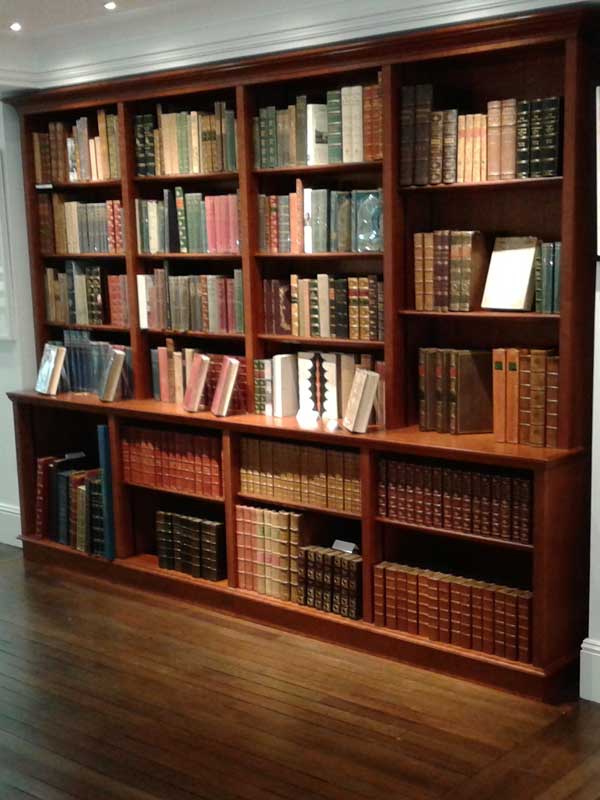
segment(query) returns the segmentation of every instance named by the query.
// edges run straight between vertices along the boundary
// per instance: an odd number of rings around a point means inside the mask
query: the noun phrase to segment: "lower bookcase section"
[[[157,555],[143,554],[113,561],[88,556],[52,541],[23,536],[23,545],[26,562],[52,565],[123,586],[143,590],[202,605],[215,610],[355,649],[386,657],[422,668],[448,674],[548,701],[560,699],[562,690],[569,682],[577,665],[577,651],[543,669],[539,667],[437,641],[432,641],[410,633],[383,628],[367,622],[342,617],[231,586],[225,580],[214,582],[159,568]]]

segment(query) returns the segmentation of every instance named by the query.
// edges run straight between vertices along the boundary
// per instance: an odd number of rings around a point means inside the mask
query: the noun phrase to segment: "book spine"
[[[457,180],[457,163],[458,141],[458,112],[455,108],[443,112],[443,164],[442,177],[443,183],[455,183]]]

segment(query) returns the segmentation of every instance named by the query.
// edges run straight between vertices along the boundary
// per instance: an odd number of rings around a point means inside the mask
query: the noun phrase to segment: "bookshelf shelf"
[[[175,495],[205,502],[210,502],[220,504],[224,503],[224,498],[220,496],[200,495],[172,488],[167,488],[147,485],[145,484],[132,481],[123,481],[124,485],[134,488],[150,491]]]
[[[312,345],[316,347],[329,347],[341,349],[378,350],[384,348],[384,342],[377,340],[362,340],[333,338],[311,337],[302,337],[290,335],[268,334],[258,334],[258,339],[267,342],[276,342],[303,345]]]
[[[80,330],[99,331],[125,333],[129,333],[129,327],[109,324],[89,325],[83,324],[63,323],[50,321],[46,321],[46,325],[49,327],[70,330]]]
[[[402,522],[398,520],[380,516],[376,516],[375,521],[380,524],[397,528],[406,532],[417,533],[422,533],[449,538],[454,538],[469,541],[473,541],[481,544],[499,547],[514,550],[529,552],[533,551],[534,546],[531,544],[502,539],[495,537],[457,531],[452,529],[440,528],[413,523]]]
[[[593,312],[594,209],[593,110],[595,10],[585,5],[550,11],[243,60],[35,93],[11,100],[21,113],[33,307],[38,359],[48,339],[69,328],[128,335],[136,398],[104,404],[95,395],[69,394],[49,397],[26,391],[10,393],[15,419],[23,532],[35,531],[36,459],[61,449],[62,422],[75,432],[102,419],[108,425],[112,458],[116,561],[105,562],[51,542],[24,537],[26,559],[60,565],[139,588],[193,600],[228,612],[527,694],[548,698],[568,673],[584,636],[584,599],[576,579],[587,566]],[[213,352],[245,356],[249,388],[254,386],[254,362],[281,351],[319,348],[371,354],[383,363],[387,429],[371,427],[365,434],[351,434],[343,428],[247,413],[218,418],[206,411],[193,414],[151,398],[151,350],[162,336],[197,348],[204,338]],[[564,97],[562,177],[399,187],[403,148],[400,135],[403,87],[428,83],[463,90],[481,112],[490,98]],[[423,548],[427,534],[468,561],[463,575],[524,568],[533,592],[531,664],[520,664],[373,625],[373,565],[388,557],[387,547]],[[420,346],[463,348],[520,347],[556,349],[560,354],[558,449],[498,443],[492,434],[454,435],[419,430],[417,353]],[[123,429],[131,425],[179,433],[213,434],[220,440],[224,498],[197,498],[222,504],[227,538],[228,581],[215,584],[157,568],[150,522],[138,518],[155,510],[132,508],[120,458]],[[361,538],[364,620],[356,622],[238,589],[235,508],[237,501],[324,515],[330,529],[351,519]],[[413,309],[413,233],[430,229],[480,230],[493,235],[538,235],[543,241],[561,241],[561,315],[491,311],[463,312],[419,312]],[[531,480],[533,545],[394,521],[377,515],[378,459],[386,455],[434,460],[455,468],[500,469]],[[375,102],[381,104],[382,161],[256,169],[253,148],[253,122],[263,103],[288,106],[296,89],[312,97],[323,90],[378,79]],[[310,186],[345,190],[381,187],[385,219],[382,252],[259,253],[259,193],[290,190],[298,176]],[[343,278],[375,273],[384,285],[384,331],[380,341],[365,341],[265,333],[265,280],[276,281],[291,271],[310,277],[321,270]],[[352,451],[360,463],[361,515],[239,493],[242,439],[249,438]],[[236,112],[237,171],[181,175],[137,176],[135,115],[151,113],[152,103],[175,97],[179,109],[192,94],[207,109],[217,100]],[[191,272],[227,273],[241,267],[245,334],[140,329],[136,305],[137,278],[165,262],[171,262],[171,278]],[[194,191],[239,192],[240,253],[138,253],[135,199],[156,200],[178,185]],[[36,186],[34,149],[53,121],[71,126],[75,115],[104,108],[116,114],[122,179]],[[68,259],[101,263],[104,272],[125,274],[131,311],[130,327],[63,325],[47,321],[44,266],[59,268]],[[52,207],[44,193],[55,190],[82,200],[121,198],[125,236],[123,253],[45,253],[52,248],[47,226]],[[186,493],[162,497],[165,506],[185,505]],[[452,108],[451,98],[436,98],[434,108]],[[161,497],[143,497],[150,507]]]
[[[405,193],[438,192],[469,191],[467,192],[503,189],[518,190],[546,188],[546,189],[561,188],[563,183],[563,176],[554,177],[530,178],[458,183],[417,186],[399,186],[400,192]]]

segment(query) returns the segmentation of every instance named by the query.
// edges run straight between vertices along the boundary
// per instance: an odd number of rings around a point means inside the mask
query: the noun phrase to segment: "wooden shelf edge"
[[[433,641],[414,635],[380,627],[360,620],[356,621],[231,587],[225,582],[214,583],[160,568],[144,556],[117,559],[113,562],[89,556],[54,542],[23,536],[24,555],[27,562],[46,564],[71,571],[84,579],[91,578],[158,595],[210,607],[214,610],[354,649],[383,656],[419,667],[494,686],[519,694],[549,700],[554,698],[563,673],[575,659],[576,655],[544,668]]]
[[[117,253],[86,253],[83,252],[79,253],[41,253],[41,257],[44,259],[49,259],[84,260],[103,259],[107,260],[112,259],[123,259],[127,256],[123,252]]]
[[[178,252],[172,253],[148,253],[140,252],[135,256],[140,259],[151,260],[208,260],[226,260],[241,259],[241,254],[233,252],[231,253],[182,253]]]
[[[79,189],[96,188],[122,187],[121,179],[111,179],[107,180],[82,181],[66,182],[51,182],[47,184],[35,184],[36,191],[45,191]]]
[[[260,252],[254,254],[256,258],[265,259],[296,259],[315,260],[326,259],[330,260],[341,259],[353,259],[376,258],[382,259],[384,255],[383,251],[371,252],[331,252],[305,253],[280,253]]]
[[[151,184],[164,182],[175,183],[180,181],[184,183],[198,181],[218,181],[236,180],[240,177],[237,171],[222,171],[224,172],[201,173],[190,173],[178,175],[154,175],[150,176],[136,175],[133,178],[134,182],[144,184]]]
[[[61,328],[69,330],[84,330],[97,331],[130,333],[130,328],[126,326],[122,326],[107,324],[100,324],[96,325],[82,324],[65,323],[50,321],[46,321],[45,326],[56,328]]]
[[[442,528],[438,528],[417,523],[410,523],[381,516],[375,516],[375,522],[385,525],[395,527],[407,532],[424,533],[437,536],[460,539],[467,541],[472,541],[486,545],[497,546],[510,549],[528,552],[533,552],[534,548],[533,544],[502,539],[495,537],[482,535]]]
[[[165,329],[141,328],[142,332],[153,335],[180,336],[208,339],[229,339],[238,341],[244,341],[245,337],[245,333],[227,332],[185,331]]]
[[[164,493],[180,496],[199,501],[216,503],[221,504],[225,501],[222,496],[212,496],[196,494],[173,488],[168,488],[148,485],[131,481],[123,481],[123,485],[133,488]]]
[[[271,168],[254,168],[252,173],[259,176],[268,175],[291,175],[339,173],[362,171],[370,171],[375,172],[380,171],[383,167],[383,160],[374,160],[372,161],[346,162],[330,164],[310,165],[305,164],[299,165],[293,165]]]
[[[487,190],[501,188],[530,188],[543,187],[547,188],[551,186],[561,187],[564,176],[550,176],[552,177],[530,178],[517,178],[511,179],[473,182],[453,183],[418,186],[400,186],[399,190],[403,193],[461,191],[470,191]]]
[[[560,313],[548,313],[526,312],[494,310],[480,310],[467,312],[463,311],[450,311],[446,312],[434,311],[419,311],[412,309],[401,309],[397,312],[400,316],[407,317],[446,319],[493,319],[494,321],[503,320],[512,322],[517,321],[525,321],[529,322],[540,321],[560,321]]]
[[[332,347],[360,349],[382,349],[384,346],[384,342],[380,340],[361,340],[313,337],[304,337],[291,335],[269,334],[262,333],[257,335],[260,340],[293,344],[323,346]]]
[[[319,507],[311,506],[305,503],[295,501],[279,499],[243,492],[238,492],[237,498],[238,500],[254,502],[263,505],[272,505],[280,507],[287,507],[304,511],[308,513],[315,513],[346,518],[356,520],[361,520],[361,514],[359,513],[324,507]]]

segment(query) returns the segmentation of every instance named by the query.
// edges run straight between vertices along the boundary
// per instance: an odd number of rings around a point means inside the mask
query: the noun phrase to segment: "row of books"
[[[136,198],[137,244],[139,253],[239,253],[239,207],[237,194],[203,196],[202,193],[184,193],[180,186],[173,190],[163,189],[163,200],[149,200]]]
[[[297,600],[300,605],[304,605],[352,619],[360,619],[362,615],[362,558],[359,554],[348,553],[332,548],[309,545],[300,548],[298,555],[298,577]]]
[[[326,103],[308,103],[306,95],[297,96],[296,103],[279,110],[274,105],[260,108],[258,116],[253,118],[253,131],[255,162],[255,168],[272,168],[301,165],[318,165],[379,160],[383,158],[383,126],[381,72],[377,83],[368,86],[357,85],[326,91]]]
[[[33,147],[35,178],[36,184],[62,183],[84,181],[120,179],[119,127],[117,115],[108,113],[103,108],[96,111],[96,120],[83,116],[77,119],[75,124],[69,129],[62,121],[48,122],[48,132],[33,132]]]
[[[223,493],[221,466],[221,442],[219,436],[208,436],[180,432],[172,430],[159,430],[127,426],[122,429],[121,444],[124,482],[157,489],[164,489],[194,495],[221,498]]]
[[[332,421],[345,417],[349,406],[356,374],[358,370],[375,371],[379,379],[376,386],[375,407],[375,422],[379,425],[385,425],[383,382],[384,363],[374,360],[372,354],[362,354],[314,351],[304,351],[296,353],[275,355],[270,359],[256,359],[254,366],[255,383],[254,390],[256,413],[279,417],[297,416],[306,420],[314,416]]]
[[[185,348],[181,351],[175,350],[173,339],[167,338],[165,345],[151,350],[151,359],[153,398],[165,402],[183,404],[186,410],[195,412],[212,409],[214,400],[222,395],[224,388],[218,394],[219,384],[223,384],[228,374],[232,360],[238,363],[232,386],[228,387],[229,400],[227,413],[243,413],[248,409],[246,367],[245,357],[240,357],[235,359],[219,354],[201,354],[196,348]]]
[[[537,98],[533,100],[518,100],[514,98],[488,101],[486,114],[459,114],[457,109],[434,110],[434,89],[429,83],[415,86],[403,86],[400,131],[400,184],[404,186],[506,180],[517,178],[552,177],[560,173],[562,127],[561,120],[562,97]]]
[[[47,194],[40,194],[38,198],[38,207],[40,226],[40,245],[43,252],[48,254],[61,253],[122,253],[124,249],[124,233],[125,227],[123,210],[120,200],[111,200],[97,203],[66,201],[62,195],[53,192],[51,197]]]
[[[327,508],[359,514],[361,506],[359,456],[356,452],[313,446],[292,444],[263,439],[242,437],[240,449],[240,491],[244,494],[271,497],[278,501],[304,503],[313,508]]]
[[[177,571],[194,577],[212,581],[219,581],[225,579],[227,574],[225,528],[223,522],[215,521],[158,510],[155,519],[155,533],[159,567],[163,569]]]
[[[384,301],[383,282],[376,273],[364,276],[337,277],[331,274],[320,273],[314,278],[303,278],[296,274],[291,274],[289,280],[277,279],[263,279],[263,290],[265,333],[299,336],[305,338],[312,337],[383,341],[383,313]]]
[[[81,264],[75,261],[66,261],[63,273],[52,267],[45,270],[46,312],[48,321],[67,324],[102,325],[105,319],[106,287],[100,266]]]
[[[532,482],[529,477],[499,471],[456,468],[449,465],[381,458],[378,463],[377,512],[379,516],[405,523],[469,533],[525,543],[531,543]]]
[[[385,561],[374,566],[374,624],[425,637],[429,639],[509,659],[527,663],[531,661],[531,634],[532,592]]]
[[[237,138],[235,112],[226,108],[226,102],[216,101],[214,105],[214,114],[203,111],[189,111],[163,112],[161,104],[157,104],[156,113],[141,114],[134,116],[136,171],[139,176],[203,174],[237,170]]]
[[[235,508],[237,565],[238,583],[241,588],[279,599],[293,602],[297,601],[298,571],[298,552],[304,524],[304,515],[293,511],[275,510],[238,504]]]
[[[511,348],[495,348],[492,354],[493,366],[493,430],[496,441],[531,445],[541,447],[558,447],[560,357],[553,351],[541,349]]]
[[[35,535],[40,538],[48,538],[88,554],[113,559],[115,555],[115,546],[110,451],[107,425],[98,425],[97,431],[99,467],[92,466],[93,460],[82,452],[72,452],[62,456],[46,456],[36,459]]]
[[[219,275],[205,275],[171,276],[167,267],[154,270],[152,275],[137,275],[139,318],[141,329],[152,329],[220,333],[225,332],[244,333],[244,319],[242,273],[240,269],[234,269],[232,278]]]
[[[436,230],[414,234],[414,262],[415,308],[420,311],[472,311],[480,308],[502,310],[535,311],[541,313],[558,313],[560,309],[560,276],[561,242],[541,242],[536,236],[496,237],[491,255],[488,238],[479,231]]]
[[[378,252],[383,251],[383,196],[382,189],[341,191],[322,189],[304,188],[302,181],[297,179],[295,192],[284,195],[258,195],[258,231],[259,251],[267,253]]]

